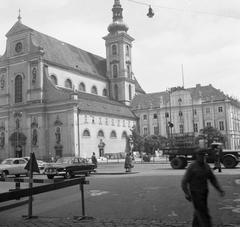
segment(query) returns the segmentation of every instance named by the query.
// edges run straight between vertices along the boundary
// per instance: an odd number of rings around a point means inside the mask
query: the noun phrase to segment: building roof
[[[197,100],[201,99],[202,103],[206,103],[212,101],[220,101],[229,100],[236,105],[237,102],[239,106],[239,102],[229,97],[220,90],[213,87],[211,84],[206,86],[202,86],[199,84],[197,84],[196,87],[188,88],[182,89],[184,88],[176,87],[171,89],[171,92],[174,92],[178,90],[184,90],[189,91],[192,98],[196,100]],[[160,104],[161,102],[165,104],[169,102],[169,95],[167,91],[163,91],[161,92],[144,94],[140,94],[134,97],[134,98],[131,103],[131,106],[133,110],[139,109],[160,108]]]
[[[31,32],[31,38],[33,45],[44,51],[43,59],[51,64],[55,64],[59,66],[66,67],[72,69],[81,73],[89,75],[95,78],[106,80],[107,79],[106,59],[104,58],[86,51],[67,43],[37,31],[21,23],[21,21],[17,21],[8,32],[6,35],[7,37],[18,34],[24,32]],[[141,87],[135,77],[135,81],[136,91],[139,93],[145,93]]]

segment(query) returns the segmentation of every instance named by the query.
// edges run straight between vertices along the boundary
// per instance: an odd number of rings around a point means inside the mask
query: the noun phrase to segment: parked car
[[[62,176],[67,179],[71,178],[75,175],[80,174],[88,175],[92,172],[94,172],[95,166],[94,164],[88,162],[88,160],[83,158],[75,157],[63,157],[59,159],[58,159],[56,163],[50,163],[46,168],[45,166],[44,174],[46,174],[49,179],[53,179],[56,176]]]
[[[6,177],[8,175],[16,175],[14,176],[19,177],[21,175],[28,175],[28,171],[25,169],[24,169],[27,163],[27,160],[23,158],[8,158],[4,160],[3,160],[0,165],[0,173],[2,177]]]

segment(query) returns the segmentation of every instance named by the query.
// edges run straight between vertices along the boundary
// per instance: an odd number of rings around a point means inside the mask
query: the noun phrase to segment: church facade
[[[132,127],[136,125],[137,117],[129,108],[130,103],[135,95],[143,92],[132,72],[132,43],[134,39],[127,33],[129,27],[123,22],[122,9],[119,1],[115,0],[112,10],[113,14],[113,21],[108,27],[108,34],[104,37],[106,49],[106,59],[39,32],[23,24],[19,15],[18,20],[6,34],[7,40],[6,51],[0,58],[0,159],[17,156],[27,156],[33,151],[38,158],[47,160],[53,157],[72,156],[90,157],[94,151],[100,157],[99,145],[104,147],[104,153],[121,153],[125,151],[126,143],[126,137],[130,135]]]

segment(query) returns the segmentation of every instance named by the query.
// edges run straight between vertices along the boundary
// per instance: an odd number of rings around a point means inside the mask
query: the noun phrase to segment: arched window
[[[111,131],[110,138],[116,138],[117,136],[115,131],[113,131],[115,130]]]
[[[57,77],[55,75],[51,75],[50,77],[52,82],[53,82],[53,84],[57,85],[58,84]]]
[[[107,96],[107,89],[105,88],[104,87],[102,95],[105,96]]]
[[[118,99],[118,85],[115,84],[114,87],[114,96],[117,101]]]
[[[123,138],[127,138],[127,132],[125,131],[124,130],[121,137]]]
[[[100,131],[99,129],[98,134],[97,136],[100,137],[104,137],[104,133],[101,129]]]
[[[96,86],[92,86],[91,93],[94,94],[98,94]]]
[[[68,78],[65,82],[65,87],[68,88],[72,88],[72,81],[69,79]]]
[[[85,92],[86,90],[86,89],[85,85],[82,81],[79,86],[79,90]]]
[[[118,77],[118,67],[115,63],[113,66],[113,77],[116,78]]]
[[[127,44],[126,49],[126,56],[129,56],[130,54],[129,46]]]
[[[132,91],[130,83],[129,86],[129,100],[132,100]]]
[[[114,45],[112,45],[112,55],[117,55],[117,47],[114,43]]]
[[[17,75],[15,79],[15,103],[23,102],[22,101],[22,77],[21,75]]]
[[[85,129],[83,133],[83,136],[86,137],[90,137],[90,133],[88,129]]]

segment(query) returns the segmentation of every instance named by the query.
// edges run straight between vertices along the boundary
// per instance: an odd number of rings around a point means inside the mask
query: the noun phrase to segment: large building
[[[119,153],[124,152],[126,144],[126,136],[130,134],[132,128],[136,123],[136,117],[129,107],[131,101],[136,94],[144,92],[139,85],[132,72],[132,43],[134,39],[127,33],[128,27],[123,21],[121,4],[119,0],[115,0],[112,10],[113,14],[113,21],[108,27],[108,34],[104,37],[106,49],[106,59],[39,32],[23,24],[19,15],[18,20],[6,34],[7,40],[5,53],[0,58],[0,159],[16,156],[28,156],[30,152],[35,152],[37,158],[46,159],[53,157],[72,155],[90,157],[94,151],[99,157],[99,145],[101,141],[105,144],[104,153]]]
[[[170,133],[175,134],[182,134],[186,133],[197,136],[199,134],[200,130],[207,126],[211,126],[220,130],[222,134],[226,136],[227,139],[226,148],[233,149],[240,149],[240,103],[236,100],[226,95],[221,91],[213,87],[212,85],[204,86],[197,84],[196,87],[188,88],[176,87],[162,92],[137,95],[132,102],[132,109],[139,119],[139,129],[141,135],[160,135],[168,137]],[[169,127],[171,123],[173,127]]]

